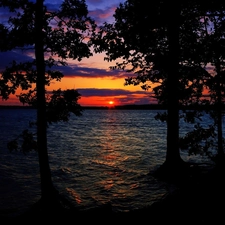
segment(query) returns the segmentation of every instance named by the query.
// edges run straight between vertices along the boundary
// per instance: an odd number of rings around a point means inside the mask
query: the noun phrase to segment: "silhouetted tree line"
[[[134,75],[125,79],[125,85],[139,85],[145,90],[152,88],[158,103],[167,109],[165,114],[157,114],[155,118],[167,122],[167,151],[165,163],[158,169],[162,172],[174,174],[178,171],[184,174],[189,166],[180,156],[180,149],[186,149],[191,154],[205,154],[212,158],[218,165],[222,165],[224,161],[222,120],[224,96],[224,89],[225,25],[225,2],[190,0],[176,2],[176,7],[168,1],[152,1],[128,0],[117,8],[114,15],[115,23],[106,23],[98,28],[95,21],[89,17],[85,0],[64,0],[58,10],[50,11],[42,0],[31,1],[27,0],[0,0],[0,7],[5,8],[10,11],[11,15],[6,23],[0,23],[0,51],[20,50],[25,51],[33,51],[35,58],[31,61],[20,63],[14,61],[0,73],[0,93],[3,100],[7,100],[11,94],[15,94],[19,87],[22,91],[18,96],[20,102],[37,108],[37,133],[33,134],[27,130],[22,134],[24,143],[22,151],[37,150],[39,158],[41,185],[41,199],[46,205],[58,203],[58,194],[52,182],[51,171],[49,166],[47,144],[47,128],[51,123],[59,121],[68,121],[71,113],[78,116],[82,114],[82,107],[77,103],[81,95],[75,90],[55,90],[51,93],[47,92],[46,87],[54,80],[59,81],[64,77],[60,70],[60,66],[66,66],[68,58],[80,60],[92,56],[91,46],[96,53],[105,52],[107,61],[115,61],[115,65],[110,69],[118,69],[133,73]],[[186,122],[195,124],[194,130],[182,137],[179,136],[179,122],[182,117]],[[204,113],[209,113],[215,122],[207,128],[203,127],[199,121]],[[19,148],[17,140],[13,140],[8,146],[11,151]],[[179,110],[185,106],[192,106],[192,110]],[[216,154],[211,154],[211,148],[217,149]],[[204,112],[199,110],[199,106],[204,106]]]

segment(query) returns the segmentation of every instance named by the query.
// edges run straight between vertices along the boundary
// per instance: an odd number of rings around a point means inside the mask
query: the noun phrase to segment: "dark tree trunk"
[[[179,86],[179,73],[178,69],[179,63],[179,16],[180,12],[179,11],[179,7],[174,7],[170,5],[169,10],[168,10],[170,14],[167,18],[168,22],[168,39],[169,47],[168,70],[168,109],[167,132],[167,146],[166,163],[170,165],[175,166],[182,161],[180,156],[179,145],[179,100],[178,96],[179,96],[178,90]]]
[[[222,119],[222,107],[221,84],[221,67],[219,58],[217,59],[216,68],[216,73],[217,71],[216,79],[217,77],[216,82],[217,87],[216,94],[217,98],[215,103],[216,105],[216,114],[217,112],[216,118],[218,137],[217,135],[218,144],[217,161],[217,163],[224,163],[224,157],[223,144]]]
[[[43,25],[43,0],[37,0],[36,3],[35,21],[36,35],[35,48],[35,52],[37,71],[37,81],[36,85],[37,91],[37,143],[38,147],[39,165],[40,169],[41,189],[41,195],[42,199],[48,199],[52,197],[55,193],[52,181],[47,149],[47,122],[46,117],[45,82],[45,69],[44,54],[43,31],[42,33]]]
[[[167,109],[168,116],[167,121],[167,144],[166,159],[164,163],[154,173],[155,176],[170,180],[173,179],[180,180],[188,175],[189,171],[189,167],[188,163],[184,162],[180,156],[179,141],[179,19],[180,13],[179,4],[177,3],[175,8],[169,1],[165,1],[164,13],[167,26],[167,34],[169,51],[168,60],[168,66],[167,70],[168,74],[167,82],[167,92],[168,96]]]

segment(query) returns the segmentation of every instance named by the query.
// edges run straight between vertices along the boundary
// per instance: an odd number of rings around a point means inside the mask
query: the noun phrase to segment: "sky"
[[[76,89],[82,95],[78,102],[82,106],[109,106],[113,101],[113,105],[142,104],[146,104],[153,103],[153,100],[150,96],[151,92],[142,90],[140,86],[132,86],[134,85],[125,86],[124,83],[129,74],[124,71],[120,71],[110,70],[109,67],[115,65],[115,62],[110,62],[104,61],[104,53],[96,54],[88,58],[83,58],[82,61],[68,60],[68,65],[62,69],[64,76],[60,82],[55,81],[45,90],[49,91],[56,90],[60,88],[63,90],[70,89]],[[114,20],[113,15],[117,6],[121,3],[125,2],[125,0],[86,0],[90,16],[95,20],[98,25],[100,25],[104,22],[113,22]],[[0,52],[0,72],[13,60],[20,61],[24,59],[29,59],[30,56],[18,51],[14,51],[12,52]],[[0,105],[20,105],[19,101],[15,96],[11,96],[7,101],[0,100]],[[55,8],[62,1],[58,0],[46,0],[45,3],[55,5]],[[0,10],[0,19],[2,20],[8,16],[6,11]]]

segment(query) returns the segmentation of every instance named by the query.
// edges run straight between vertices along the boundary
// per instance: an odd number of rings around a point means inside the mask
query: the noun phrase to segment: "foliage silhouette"
[[[212,59],[206,53],[206,49],[210,51],[207,45],[203,45],[204,35],[204,28],[202,18],[207,17],[207,13],[213,13],[223,7],[223,3],[212,1],[203,2],[199,1],[179,1],[174,8],[168,1],[153,1],[149,6],[147,2],[137,0],[127,0],[116,9],[114,16],[116,21],[113,24],[105,23],[94,40],[96,52],[106,52],[105,60],[110,61],[116,61],[115,65],[110,68],[125,70],[136,74],[125,79],[125,85],[140,85],[145,90],[152,88],[154,94],[151,94],[157,99],[158,103],[167,106],[167,113],[162,115],[158,114],[155,118],[167,121],[167,150],[165,162],[161,167],[159,171],[172,174],[185,172],[190,166],[182,160],[180,156],[180,143],[185,140],[180,141],[179,132],[179,119],[183,117],[186,122],[194,122],[202,117],[202,112],[198,110],[192,112],[184,110],[184,114],[180,114],[179,109],[183,106],[193,106],[206,105],[209,103],[204,99],[203,90],[207,87],[209,87],[205,81],[212,78],[207,69],[207,65]]]
[[[222,126],[222,121],[224,106],[224,57],[224,16],[225,4],[223,3],[207,1],[207,4],[201,6],[202,10],[200,13],[202,26],[200,30],[198,30],[199,34],[199,43],[204,50],[201,55],[202,59],[207,66],[208,70],[207,71],[209,75],[205,81],[205,86],[209,93],[204,100],[204,104],[209,107],[204,111],[209,114],[214,121],[214,124],[209,124],[208,127],[204,127],[199,124],[196,125],[194,130],[180,140],[181,148],[184,148],[183,144],[187,146],[184,147],[189,150],[189,154],[195,154],[206,155],[215,162],[218,167],[220,164],[224,164],[224,142]],[[193,144],[186,145],[190,140]]]

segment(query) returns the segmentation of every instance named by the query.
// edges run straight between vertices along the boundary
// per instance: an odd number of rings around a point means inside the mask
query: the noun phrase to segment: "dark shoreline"
[[[153,110],[156,109],[165,109],[167,108],[161,105],[155,104],[147,104],[145,105],[128,105],[110,106],[81,106],[81,108],[85,110],[92,109],[102,109],[106,110],[111,109],[109,110],[118,109],[142,109],[140,110],[147,109]],[[35,107],[30,106],[12,105],[0,105],[0,109],[32,109]]]
[[[167,110],[167,106],[166,105],[154,104],[144,104],[140,105],[125,105],[107,106],[81,106],[81,109],[86,110],[92,109],[99,110]],[[206,105],[191,105],[189,106],[180,106],[179,109],[182,110],[217,110],[216,106],[210,105],[212,106]],[[35,109],[34,107],[30,106],[12,105],[0,105],[0,109]],[[225,105],[220,109],[225,109]]]

